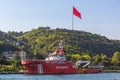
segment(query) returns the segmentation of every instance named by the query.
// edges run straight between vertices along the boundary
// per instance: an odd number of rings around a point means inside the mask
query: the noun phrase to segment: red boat
[[[25,67],[26,69],[25,73],[30,74],[70,74],[85,73],[97,73],[101,71],[99,69],[87,68],[78,68],[78,66],[82,63],[87,63],[82,67],[85,67],[89,65],[91,63],[88,61],[77,61],[75,66],[74,64],[73,66],[73,63],[69,61],[66,60],[65,51],[65,50],[62,46],[62,41],[59,45],[59,46],[53,53],[49,55],[49,57],[44,60],[23,60],[22,63]]]

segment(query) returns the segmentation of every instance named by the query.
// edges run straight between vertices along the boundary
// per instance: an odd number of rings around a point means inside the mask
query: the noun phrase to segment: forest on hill
[[[63,29],[55,28],[57,29],[50,29],[50,27],[40,27],[37,29],[32,29],[31,31],[25,32],[13,32],[15,31],[10,32],[10,31],[7,33],[0,31],[0,52],[4,51],[15,50],[24,50],[28,52],[28,55],[33,54],[33,55],[40,54],[47,54],[53,52],[58,45],[58,43],[62,40],[63,40],[65,49],[66,49],[66,53],[71,54],[75,53],[76,54],[89,53],[92,57],[92,55],[101,54],[101,53],[105,54],[110,57],[112,56],[114,52],[119,51],[120,51],[120,41],[118,40],[111,40],[103,36],[97,34],[93,34],[88,32],[82,31]],[[15,44],[18,43],[18,45]]]
[[[46,53],[53,52],[58,45],[58,44],[62,39],[64,43],[63,47],[64,46],[66,50],[66,53],[70,54],[75,53],[81,54],[85,52],[89,53],[90,55],[94,55],[103,53],[110,57],[112,56],[115,51],[120,51],[120,41],[118,40],[111,40],[105,37],[106,36],[101,36],[97,34],[93,34],[88,32],[80,31],[76,31],[64,29],[58,29],[60,28],[55,29],[51,29],[48,27],[39,27],[38,29],[34,29],[31,31],[24,33],[21,37],[20,35],[17,39],[21,42],[23,42],[26,44],[22,47],[26,50],[31,52],[35,54],[39,53],[43,54]]]
[[[0,71],[7,71],[11,70],[15,71],[18,70],[23,69],[23,68],[20,62],[20,57],[18,53],[15,54],[15,59],[13,60],[9,60],[4,57],[3,52],[11,52],[9,53],[10,55],[12,51],[26,51],[27,55],[27,59],[44,59],[57,48],[61,40],[63,41],[63,47],[65,48],[66,52],[66,56],[67,60],[71,61],[74,63],[79,60],[87,60],[91,61],[91,64],[94,65],[102,65],[106,67],[106,68],[115,69],[119,69],[120,67],[120,41],[118,40],[112,40],[105,37],[97,34],[93,34],[89,32],[73,30],[63,29],[58,28],[54,29],[50,29],[50,27],[40,27],[36,29],[32,29],[31,31],[23,32],[18,32],[10,31],[6,33],[7,32],[0,31],[0,63],[1,67]]]

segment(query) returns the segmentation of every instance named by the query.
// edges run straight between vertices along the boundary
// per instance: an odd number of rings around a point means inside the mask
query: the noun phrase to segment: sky
[[[53,29],[58,28],[72,29],[72,16],[74,17],[74,30],[77,30],[89,32],[94,34],[98,34],[102,36],[105,36],[110,39],[116,39],[120,40],[120,0],[0,0],[0,30],[5,32],[10,31],[29,31],[33,29],[36,29],[41,26],[46,27],[48,26]],[[73,6],[81,13],[82,19],[80,19],[77,17],[72,15],[72,9]]]

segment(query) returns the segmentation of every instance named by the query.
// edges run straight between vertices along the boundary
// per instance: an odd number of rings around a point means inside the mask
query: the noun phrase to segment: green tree
[[[114,65],[119,66],[120,62],[120,51],[119,53],[118,51],[114,53],[112,57],[112,60],[111,61]]]
[[[94,64],[100,64],[102,60],[101,59],[99,55],[95,55],[94,57],[93,55],[92,62]]]
[[[87,53],[82,56],[85,60],[90,61],[91,61],[91,56]]]
[[[71,60],[74,62],[78,61],[79,59],[80,61],[80,55],[78,54],[72,54]]]
[[[10,63],[11,62],[7,61],[6,57],[3,55],[1,55],[0,58],[0,65],[9,65]]]
[[[106,55],[102,53],[100,56],[101,56],[101,65],[102,65],[106,68],[110,68],[111,62],[110,64],[110,60],[107,55]]]

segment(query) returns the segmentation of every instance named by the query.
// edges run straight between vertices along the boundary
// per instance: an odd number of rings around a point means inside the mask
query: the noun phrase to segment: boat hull
[[[25,73],[30,74],[70,74],[85,73],[96,73],[101,72],[97,69],[93,69],[83,68],[78,68],[74,67],[72,63],[68,61],[64,60],[60,61],[62,60],[54,60],[50,61],[42,60],[25,60],[27,61],[23,61],[22,63],[25,67],[26,70]]]
[[[72,74],[76,73],[76,68],[73,67],[72,63],[65,61],[48,61],[42,60],[44,61],[40,60],[36,61],[38,60],[33,61],[35,60],[31,61],[24,61],[21,63],[25,66],[26,70],[26,73],[33,74],[64,74],[62,73],[67,74],[71,74],[74,73]]]

